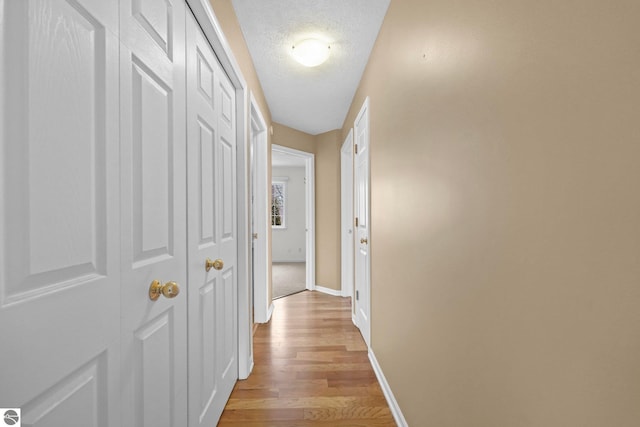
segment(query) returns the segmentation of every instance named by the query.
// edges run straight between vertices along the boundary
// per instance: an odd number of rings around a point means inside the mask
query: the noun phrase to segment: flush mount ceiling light
[[[330,46],[328,43],[315,39],[305,39],[293,45],[291,49],[291,52],[295,60],[306,67],[314,67],[320,65],[328,59],[330,51]]]

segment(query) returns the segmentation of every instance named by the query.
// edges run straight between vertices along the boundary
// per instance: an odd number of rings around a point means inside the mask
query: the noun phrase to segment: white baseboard
[[[246,376],[245,377],[244,372],[241,376],[240,374],[238,380],[243,380],[247,379],[250,375],[254,367],[254,364],[253,357],[251,357],[247,364]]]
[[[352,313],[352,321],[355,326],[358,327],[356,319],[356,315]]]
[[[314,290],[320,292],[334,296],[342,296],[341,290],[337,290],[324,287],[316,285]]]
[[[264,323],[268,323],[271,319],[274,309],[275,308],[273,303],[271,303],[268,310],[266,322]]]
[[[374,354],[372,349],[370,347],[369,350],[368,355],[374,371],[383,391],[385,397],[398,427],[409,427],[392,392],[390,387]]]

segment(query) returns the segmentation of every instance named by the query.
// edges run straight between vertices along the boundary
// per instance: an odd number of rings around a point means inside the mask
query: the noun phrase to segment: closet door
[[[120,315],[118,129],[118,4],[101,0],[0,0],[0,249],[0,401],[3,407],[21,407],[23,426],[59,426],[70,425],[119,427],[119,327]]]
[[[236,208],[237,204],[235,106],[235,90],[222,70],[211,48],[190,13],[187,20],[187,71],[188,185],[189,321],[189,426],[215,426],[238,377],[237,344],[237,237]]]
[[[122,228],[122,363],[123,401],[122,425],[133,427],[183,427],[187,425],[187,331],[186,327],[187,291],[186,263],[185,76],[184,24],[185,10],[184,0],[120,0],[121,44],[121,114]],[[150,299],[150,287],[154,282],[158,287],[157,300]]]

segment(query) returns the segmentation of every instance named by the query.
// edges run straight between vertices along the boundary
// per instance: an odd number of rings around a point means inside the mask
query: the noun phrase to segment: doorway
[[[272,166],[270,222],[272,234],[272,300],[302,291],[315,289],[315,243],[314,165],[314,155],[282,146],[272,145]]]

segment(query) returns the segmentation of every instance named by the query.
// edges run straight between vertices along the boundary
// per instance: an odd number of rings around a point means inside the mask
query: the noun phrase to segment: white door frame
[[[266,323],[269,319],[269,313],[271,302],[268,298],[267,286],[269,239],[268,235],[269,217],[269,210],[267,202],[268,188],[268,152],[267,127],[253,94],[251,94],[251,110],[250,114],[251,126],[251,141],[253,153],[251,166],[254,186],[252,193],[253,197],[252,210],[251,214],[253,219],[253,233],[257,234],[257,239],[252,236],[253,244],[253,259],[252,263],[254,323]]]
[[[252,356],[251,312],[250,299],[251,295],[249,267],[250,259],[250,232],[249,209],[250,205],[249,194],[249,163],[248,150],[249,138],[247,121],[249,116],[249,106],[247,85],[236,59],[208,0],[186,0],[203,32],[211,45],[223,69],[230,79],[236,91],[236,99],[237,167],[237,195],[238,207],[237,229],[238,253],[237,261],[238,275],[238,305],[237,309],[238,319],[238,379],[247,379],[253,367]]]
[[[341,148],[341,293],[343,297],[352,297],[354,284],[354,236],[353,227],[354,223],[353,190],[353,129],[351,129]],[[354,304],[352,300],[352,309]]]
[[[358,326],[368,347],[371,348],[371,273],[371,242],[370,203],[370,134],[369,111],[369,99],[367,96],[354,122],[354,139],[355,144],[354,155],[354,173],[355,181],[354,190],[356,206],[360,206],[360,199],[358,178],[360,174],[359,164],[363,164],[365,183],[364,195],[365,205],[363,206],[365,218],[359,218],[359,225],[354,231],[356,252],[366,251],[362,274],[358,276],[358,252],[354,264],[356,295],[359,287],[364,295],[360,295],[360,303],[364,309],[359,311],[357,305],[355,318]],[[364,131],[365,147],[360,147],[360,130]],[[361,216],[358,207],[354,212],[356,216]],[[358,243],[358,238],[367,240]]]
[[[306,236],[306,289],[311,290],[316,290],[315,275],[315,183],[314,179],[315,155],[311,153],[306,152],[274,144],[272,144],[272,152],[276,152],[301,158],[305,160],[305,179],[307,184],[305,194],[305,212]]]

